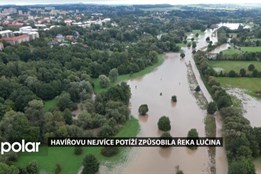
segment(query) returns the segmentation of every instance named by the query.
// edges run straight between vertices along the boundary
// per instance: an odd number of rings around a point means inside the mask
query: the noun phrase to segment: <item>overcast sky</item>
[[[192,4],[207,3],[209,4],[214,3],[218,4],[231,3],[237,4],[242,3],[261,3],[261,1],[259,0],[220,0],[216,1],[210,0],[0,0],[0,5],[9,4],[25,5],[28,4],[49,4],[56,3],[54,4],[69,3],[88,3],[107,4],[161,4],[165,3],[172,4]]]

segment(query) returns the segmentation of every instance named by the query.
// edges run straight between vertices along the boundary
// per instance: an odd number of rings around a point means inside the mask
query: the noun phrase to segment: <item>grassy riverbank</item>
[[[100,152],[101,152],[102,147],[85,147],[82,155],[74,155],[74,147],[52,147],[42,146],[39,153],[31,153],[33,154],[25,153],[20,153],[18,160],[15,164],[17,166],[24,166],[34,160],[38,163],[41,174],[49,174],[54,173],[54,171],[56,164],[60,164],[62,169],[62,174],[68,174],[77,173],[77,172],[82,164],[82,161],[86,154],[94,154],[100,162],[104,162],[108,159],[112,164],[121,161],[127,148],[120,148],[120,153],[110,158],[102,156]],[[134,137],[138,134],[139,130],[139,124],[137,119],[131,117],[120,130],[116,137]]]

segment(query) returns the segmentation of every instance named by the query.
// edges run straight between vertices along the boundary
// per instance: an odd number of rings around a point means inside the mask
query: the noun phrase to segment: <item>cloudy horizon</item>
[[[216,2],[211,1],[207,0],[56,0],[55,2],[52,0],[44,0],[46,1],[40,0],[26,0],[26,2],[21,2],[21,0],[12,0],[12,2],[9,1],[11,0],[0,0],[0,5],[10,5],[8,4],[17,5],[24,5],[43,4],[59,4],[76,3],[105,4],[170,4],[174,5],[185,4],[260,4],[261,2],[257,0],[237,0],[235,3],[235,0],[219,0],[218,3]]]

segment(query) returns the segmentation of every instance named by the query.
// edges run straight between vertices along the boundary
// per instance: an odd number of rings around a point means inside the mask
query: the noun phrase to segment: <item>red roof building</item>
[[[21,23],[15,23],[13,24],[9,24],[6,26],[11,27],[22,27],[24,25]]]
[[[14,45],[21,44],[23,42],[28,42],[30,39],[31,38],[27,35],[23,34],[23,35],[6,38],[1,39],[7,41],[5,42],[12,44],[10,45]]]

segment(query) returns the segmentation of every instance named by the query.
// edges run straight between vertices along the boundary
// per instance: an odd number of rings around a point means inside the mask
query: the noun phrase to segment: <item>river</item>
[[[171,123],[171,129],[170,134],[175,137],[186,137],[188,132],[192,128],[196,128],[200,136],[203,137],[206,135],[205,130],[204,119],[206,115],[206,110],[201,109],[189,86],[187,64],[191,63],[192,69],[204,95],[208,102],[212,100],[201,79],[192,57],[192,48],[182,47],[183,50],[186,55],[184,59],[180,58],[179,53],[166,53],[165,60],[162,65],[157,68],[152,72],[144,76],[127,82],[131,89],[132,95],[130,102],[131,113],[139,120],[140,126],[140,132],[137,136],[144,137],[158,137],[163,133],[158,130],[157,123],[158,119],[164,115],[169,116]],[[197,150],[193,151],[185,147],[173,147],[165,149],[158,147],[136,147],[131,149],[127,156],[127,160],[109,171],[102,167],[101,173],[138,174],[163,174],[176,173],[176,168],[178,165],[180,170],[187,174],[206,173],[210,173],[210,159],[207,147],[199,147]],[[216,173],[222,174],[227,173],[227,162],[224,148],[216,148]],[[205,47],[208,43],[204,40],[209,36],[215,43],[216,37],[212,34],[212,30],[207,30],[204,34],[199,36],[197,40],[197,48]],[[148,104],[149,109],[148,116],[139,116],[138,111],[138,107],[142,104]],[[217,136],[222,136],[221,129],[222,125],[218,115],[216,120],[217,126]],[[171,103],[171,95],[177,95],[177,104]]]

